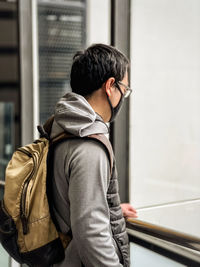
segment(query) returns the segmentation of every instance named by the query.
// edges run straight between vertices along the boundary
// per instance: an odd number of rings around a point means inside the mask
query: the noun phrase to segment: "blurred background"
[[[139,219],[178,232],[200,238],[200,119],[200,60],[200,0],[58,0],[0,0],[0,200],[3,196],[5,168],[14,150],[38,137],[36,126],[44,122],[54,111],[55,104],[61,96],[70,91],[69,78],[70,68],[74,53],[94,43],[104,43],[114,45],[130,58],[130,86],[133,90],[131,97],[125,104],[116,122],[111,125],[110,138],[116,155],[119,177],[120,193],[122,202],[130,202],[138,211]],[[146,249],[140,244],[131,244],[131,267],[160,266],[192,266],[191,264],[179,263]],[[0,267],[19,266],[15,261],[11,260],[0,245]]]

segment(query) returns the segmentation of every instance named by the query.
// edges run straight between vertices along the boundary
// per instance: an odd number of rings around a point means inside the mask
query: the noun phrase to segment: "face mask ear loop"
[[[110,106],[111,112],[111,117],[109,121],[110,122],[111,122],[113,117],[114,117],[114,110],[108,95],[106,93],[108,101]]]
[[[118,84],[117,85],[117,81],[115,84],[117,89],[120,91],[121,95],[121,96],[120,100],[118,104],[115,108],[113,107],[108,95],[106,93],[108,101],[110,106],[111,112],[111,117],[109,121],[109,122],[113,122],[116,116],[120,110],[121,108],[122,102],[123,104],[124,96]]]
[[[118,83],[116,81],[115,84],[117,88],[120,92],[122,97],[125,95],[123,94],[121,89]]]

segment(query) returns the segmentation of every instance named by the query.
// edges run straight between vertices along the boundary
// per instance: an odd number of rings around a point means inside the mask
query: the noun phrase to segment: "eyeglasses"
[[[119,84],[125,87],[126,90],[125,91],[123,94],[124,98],[125,98],[129,97],[133,90],[128,86],[121,82],[117,82],[117,84]],[[121,89],[120,90],[121,92]]]

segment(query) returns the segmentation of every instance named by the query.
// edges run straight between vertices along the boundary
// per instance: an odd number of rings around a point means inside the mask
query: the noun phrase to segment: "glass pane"
[[[75,52],[84,48],[86,35],[85,30],[85,0],[79,1],[57,1],[55,2],[38,0],[38,21],[39,43],[39,86],[40,108],[40,122],[42,123],[53,113],[55,104],[60,97],[70,90],[69,79],[70,69],[72,58]]]
[[[131,99],[131,131],[130,135],[131,163],[131,201],[139,211],[139,219],[147,221],[200,237],[200,217],[199,213],[200,201],[200,107],[200,67],[199,63],[200,55],[200,37],[199,30],[200,18],[199,13],[200,1],[180,0],[153,0],[150,6],[148,0],[134,0],[132,6],[131,49],[132,59],[131,57],[132,82],[136,88],[135,93]],[[174,5],[178,8],[178,12],[174,10]]]
[[[131,243],[130,246],[130,251],[131,267],[147,267],[151,266],[156,267],[180,267],[184,267],[185,265],[178,263],[170,259],[143,247],[136,244]]]
[[[5,170],[9,160],[10,160],[11,156],[13,152],[14,144],[14,104],[12,103],[8,103],[0,102],[0,181],[1,185],[0,198],[2,198],[3,188],[2,189],[3,182],[5,179],[4,174],[5,176]]]
[[[9,264],[10,262],[9,256],[2,246],[1,245],[0,243],[0,266],[3,267],[7,267],[11,265]]]
[[[0,201],[3,197],[5,174],[5,169],[10,158],[15,148],[20,145],[20,93],[19,64],[19,50],[18,13],[18,1],[17,0],[13,1],[0,1]],[[11,259],[7,253],[0,244],[0,267],[6,267],[11,266]]]

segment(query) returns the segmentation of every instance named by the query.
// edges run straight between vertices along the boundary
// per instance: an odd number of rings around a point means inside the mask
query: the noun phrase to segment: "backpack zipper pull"
[[[21,216],[22,227],[23,229],[23,233],[25,236],[28,232],[28,221],[25,215],[23,213]]]

